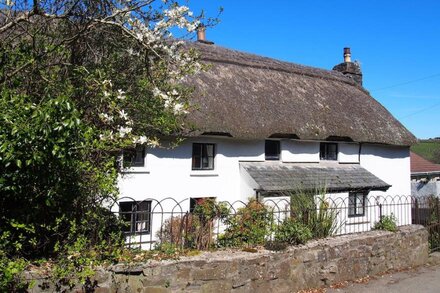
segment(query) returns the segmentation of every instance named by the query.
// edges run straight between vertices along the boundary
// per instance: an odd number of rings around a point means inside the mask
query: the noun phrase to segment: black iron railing
[[[316,196],[297,196],[293,195],[274,198],[266,198],[257,202],[252,200],[253,210],[257,204],[262,206],[267,214],[270,222],[268,231],[265,237],[268,241],[272,240],[274,235],[273,231],[287,218],[294,219],[316,230],[314,235],[321,237],[341,235],[369,231],[374,228],[377,223],[386,217],[395,221],[397,226],[412,224],[420,224],[426,226],[430,234],[430,246],[432,251],[440,248],[440,203],[438,198],[434,197],[415,198],[408,195],[396,196],[373,195],[352,197],[336,195]],[[200,209],[194,207],[198,205],[203,205],[203,201],[188,198],[180,200],[172,198],[167,198],[160,200],[148,198],[141,201],[125,197],[109,205],[111,210],[123,223],[127,246],[135,248],[151,249],[165,242],[184,247],[190,245],[200,249],[215,245],[218,239],[229,229],[234,217],[242,221],[246,221],[246,215],[243,211],[250,208],[250,202],[237,201],[233,202],[211,202],[211,206]],[[252,217],[248,216],[248,220],[252,221]],[[250,214],[256,212],[251,210]]]

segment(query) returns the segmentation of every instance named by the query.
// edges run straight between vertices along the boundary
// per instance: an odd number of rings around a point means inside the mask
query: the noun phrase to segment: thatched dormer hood
[[[303,66],[228,49],[211,44],[191,43],[201,54],[203,62],[211,64],[210,70],[190,77],[189,84],[196,88],[191,101],[195,108],[188,116],[188,121],[196,126],[198,130],[191,134],[196,135],[213,133],[222,134],[241,139],[265,139],[271,137],[288,137],[309,140],[330,140],[336,138],[342,138],[358,142],[365,142],[407,146],[415,143],[416,138],[361,86],[348,77],[339,72]]]

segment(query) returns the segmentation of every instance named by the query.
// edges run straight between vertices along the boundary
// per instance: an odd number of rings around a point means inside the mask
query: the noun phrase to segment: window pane
[[[120,202],[119,205],[119,213],[121,218],[123,222],[123,231],[125,232],[129,232],[133,229],[131,229],[131,224],[134,219],[132,211],[133,213],[134,202]]]
[[[199,156],[194,156],[193,159],[193,169],[200,169],[201,167],[201,157]]]
[[[364,216],[365,212],[365,199],[366,195],[363,193],[350,193],[349,196],[349,202],[348,215],[351,216]]]
[[[279,160],[280,148],[280,141],[270,140],[266,140],[265,143],[265,159],[268,160]]]
[[[214,169],[214,157],[208,157],[208,161],[207,166],[208,169]]]
[[[208,144],[194,143],[193,145],[193,149],[192,166],[193,170],[197,170],[201,169],[210,170],[214,169],[215,146],[214,144]]]
[[[203,156],[202,159],[202,168],[204,168],[204,169],[209,167],[209,160],[207,156]]]
[[[364,195],[362,194],[357,194],[357,214],[359,215],[363,215],[364,213]]]
[[[338,143],[321,143],[320,146],[320,159],[323,160],[337,160],[338,149],[337,144]]]
[[[214,145],[212,144],[207,144],[206,147],[206,155],[210,157],[213,157],[214,155]]]
[[[193,146],[193,156],[201,156],[202,150],[202,144],[194,143]]]
[[[123,166],[127,168],[130,167],[143,167],[144,165],[145,151],[145,147],[143,146],[137,146],[136,149],[132,149],[126,150],[123,151]]]
[[[326,158],[326,145],[325,143],[321,143],[320,146],[320,158],[321,160],[325,160]]]
[[[327,159],[330,160],[337,160],[337,145],[335,144],[327,144]]]
[[[202,149],[202,144],[200,144],[194,143],[193,145],[192,164],[192,168],[195,169],[201,169],[202,167],[201,159]]]
[[[136,148],[136,154],[133,161],[133,166],[142,167],[144,166],[145,148],[142,146],[140,146]]]
[[[136,230],[136,232],[146,232],[148,233],[150,229],[150,222],[151,202],[149,201],[143,201],[137,204]]]
[[[124,150],[123,153],[123,167],[131,167],[132,165],[133,160],[135,156],[135,151],[133,150]]]
[[[348,212],[349,216],[355,215],[356,211],[355,212],[356,197],[351,194],[349,196],[349,210]]]

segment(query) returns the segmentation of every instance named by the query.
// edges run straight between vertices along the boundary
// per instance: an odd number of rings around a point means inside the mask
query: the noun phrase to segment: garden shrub
[[[27,289],[33,286],[23,278],[23,273],[24,271],[29,264],[29,262],[23,258],[17,258],[11,259],[7,257],[4,251],[0,250],[0,267],[3,269],[0,269],[0,292],[26,292],[26,288]]]
[[[245,207],[238,209],[237,213],[226,218],[225,223],[227,227],[224,233],[218,237],[217,245],[223,247],[231,247],[248,246],[263,245],[266,239],[270,234],[273,221],[272,215],[269,208],[255,199],[251,199]]]
[[[202,250],[210,248],[213,242],[213,233],[215,222],[226,218],[229,213],[228,208],[223,203],[218,203],[213,199],[208,198],[196,205],[192,213],[188,213],[183,216],[172,217],[164,221],[160,231],[158,231],[157,235],[161,243],[171,243],[178,247]]]
[[[286,218],[275,230],[274,240],[277,242],[282,242],[287,243],[293,245],[301,244],[305,244],[309,240],[312,238],[312,233],[309,228],[302,223],[294,220],[290,218]]]
[[[162,225],[160,230],[155,234],[158,238],[160,243],[170,243],[174,244],[179,247],[188,246],[187,242],[191,240],[186,236],[195,234],[192,215],[188,213],[182,216],[174,216],[165,220]]]
[[[373,227],[374,230],[384,230],[394,232],[398,231],[397,230],[397,218],[392,214],[388,216],[388,215],[381,216],[381,218],[378,222],[377,221]]]

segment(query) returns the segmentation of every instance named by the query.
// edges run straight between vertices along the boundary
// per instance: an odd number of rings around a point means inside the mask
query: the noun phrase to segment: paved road
[[[389,274],[375,277],[364,283],[352,283],[346,284],[346,287],[338,289],[334,288],[326,290],[326,293],[364,293],[386,292],[411,293],[440,292],[440,265],[433,266],[427,266],[408,271]]]

